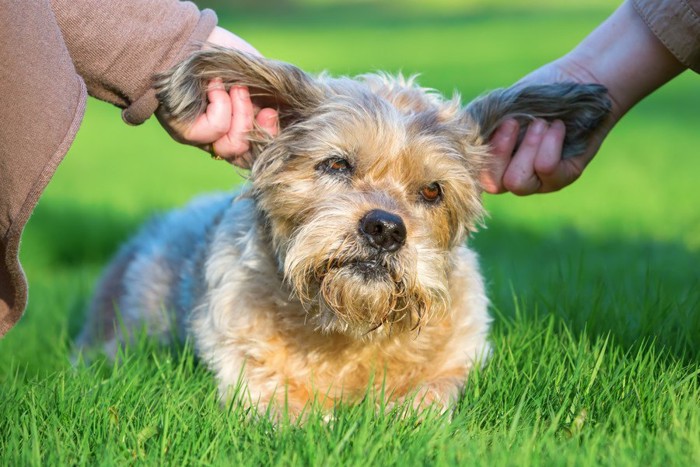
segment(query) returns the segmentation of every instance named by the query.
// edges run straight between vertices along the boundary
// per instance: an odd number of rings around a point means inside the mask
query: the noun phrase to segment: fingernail
[[[268,115],[263,115],[263,123],[267,126],[271,125],[277,122],[277,114],[270,114]]]
[[[243,86],[239,86],[238,88],[237,86],[237,93],[239,98],[245,100],[249,98],[249,93],[247,87]]]
[[[531,124],[532,132],[535,134],[539,134],[543,133],[546,127],[546,125],[545,121],[538,119],[537,119]]]
[[[222,79],[218,78],[211,80],[208,85],[208,89],[211,90],[216,90],[220,89],[224,90],[225,88]]]
[[[506,132],[510,135],[511,135],[516,131],[518,126],[518,122],[514,119],[509,119],[504,122],[504,128]]]

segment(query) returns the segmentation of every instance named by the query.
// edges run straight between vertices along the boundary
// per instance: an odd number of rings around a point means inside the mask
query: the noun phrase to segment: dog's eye
[[[420,193],[423,199],[427,202],[431,203],[435,203],[439,202],[442,198],[442,187],[436,182],[434,182],[429,184],[422,187]]]
[[[347,174],[352,171],[352,167],[348,160],[340,157],[332,157],[320,163],[316,168],[332,174]]]

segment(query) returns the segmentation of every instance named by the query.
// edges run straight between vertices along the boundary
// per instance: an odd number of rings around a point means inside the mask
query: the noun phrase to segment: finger
[[[260,130],[268,137],[274,137],[279,133],[278,116],[278,112],[271,108],[267,108],[257,111],[256,120]],[[236,156],[228,161],[240,167],[247,169],[251,168],[253,161],[250,152],[246,152],[240,156]]]
[[[512,160],[507,168],[503,177],[503,183],[506,189],[517,195],[521,196],[535,193],[540,188],[541,182],[535,172],[534,163],[542,141],[543,136],[547,128],[547,124],[544,120],[536,119],[529,126],[521,143]]]
[[[226,134],[231,124],[231,115],[232,103],[229,94],[226,92],[221,79],[215,79],[210,82],[207,92],[208,105],[204,113],[198,117],[192,125],[185,132],[185,138],[193,143],[203,144],[207,144],[217,140]]]
[[[254,125],[254,108],[247,88],[240,86],[233,86],[230,92],[233,116],[231,126],[225,137],[215,143],[215,149],[220,156],[227,158],[234,158],[242,155],[249,150],[249,145],[248,136]]]
[[[261,130],[265,133],[271,137],[276,137],[279,131],[278,122],[278,113],[275,109],[269,108],[261,109],[256,116],[256,121]]]
[[[570,163],[562,159],[562,153],[566,129],[564,123],[559,120],[555,120],[545,132],[534,163],[535,172],[542,183],[538,191],[541,192],[549,192],[556,191],[573,182],[577,177],[572,173]]]
[[[535,160],[535,169],[537,173],[545,176],[555,171],[562,159],[562,151],[566,128],[563,122],[559,120],[555,120],[543,134],[541,145]]]
[[[480,181],[482,186],[486,192],[493,194],[501,193],[506,191],[502,181],[504,173],[512,157],[513,151],[517,142],[519,127],[518,122],[514,119],[508,119],[501,124],[491,137],[490,142],[490,156],[487,162],[487,167],[480,173]]]
[[[581,175],[589,160],[588,155],[583,155],[561,160],[551,175],[546,176],[547,181],[543,183],[538,192],[543,193],[547,193],[560,190],[576,181]]]

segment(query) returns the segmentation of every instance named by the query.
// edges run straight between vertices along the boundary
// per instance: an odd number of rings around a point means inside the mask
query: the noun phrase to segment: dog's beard
[[[447,310],[449,298],[447,287],[447,255],[431,247],[424,247],[419,255],[419,247],[408,245],[394,253],[378,252],[367,247],[356,232],[326,235],[344,223],[333,223],[327,216],[318,220],[319,224],[332,223],[334,228],[328,229],[321,225],[308,224],[298,230],[288,245],[284,261],[286,279],[307,311],[309,323],[324,332],[339,332],[362,338],[373,338],[411,330],[419,331],[432,317]]]
[[[372,260],[352,261],[342,266],[333,267],[321,275],[314,278],[318,288],[317,298],[318,310],[318,318],[326,322],[318,323],[325,327],[334,327],[335,321],[346,331],[353,330],[368,334],[386,327],[380,331],[389,331],[396,326],[418,328],[430,304],[430,298],[416,295],[415,286],[411,286],[409,277],[403,271],[389,270],[381,259]]]

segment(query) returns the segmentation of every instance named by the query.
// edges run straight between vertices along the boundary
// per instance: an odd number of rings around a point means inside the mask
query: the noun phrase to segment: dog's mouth
[[[358,260],[348,263],[347,265],[352,271],[365,277],[371,279],[387,275],[389,272],[387,268],[379,258],[372,260]]]
[[[342,261],[334,260],[330,265],[329,270],[345,269],[354,274],[362,277],[367,280],[382,280],[390,277],[393,279],[395,275],[387,262],[382,256],[378,255],[374,257],[349,259]]]

